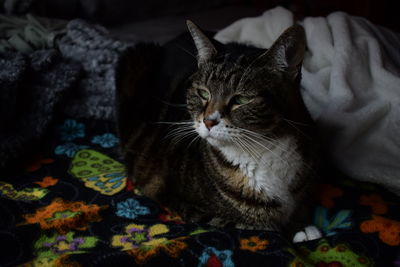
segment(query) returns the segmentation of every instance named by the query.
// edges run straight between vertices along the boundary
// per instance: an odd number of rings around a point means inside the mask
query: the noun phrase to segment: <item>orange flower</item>
[[[371,206],[373,214],[382,214],[386,213],[388,209],[387,205],[383,199],[379,195],[375,194],[370,194],[372,195],[362,195],[360,198],[360,204],[362,205]]]
[[[37,184],[43,188],[49,187],[54,185],[58,183],[58,179],[54,178],[51,176],[47,176],[43,178],[42,181],[38,181],[33,183]]]
[[[127,251],[128,254],[134,257],[136,262],[140,265],[144,263],[150,258],[158,254],[162,251],[171,257],[175,258],[179,257],[181,251],[187,248],[187,244],[182,241],[188,237],[180,237],[178,238],[169,240],[165,239],[163,242],[152,245],[141,245],[140,247],[131,249]]]
[[[54,162],[54,159],[48,158],[44,158],[40,155],[36,155],[36,156],[29,160],[25,163],[25,168],[27,172],[33,172],[38,170],[45,164],[49,164]]]
[[[337,187],[333,186],[329,184],[322,184],[318,186],[318,188],[316,198],[320,201],[321,205],[326,208],[332,208],[334,205],[334,199],[343,195],[343,190]]]
[[[248,239],[241,239],[240,242],[240,249],[245,250],[249,250],[254,252],[265,249],[266,247],[269,243],[269,241],[264,239],[261,239],[257,236],[253,236]]]
[[[160,214],[159,215],[159,219],[163,222],[173,222],[177,224],[181,224],[184,223],[182,219],[179,215],[167,208],[164,208],[164,212]]]
[[[372,233],[377,232],[379,233],[379,237],[382,241],[388,245],[393,246],[400,246],[400,222],[396,221],[376,215],[372,215],[372,219],[362,222],[360,226],[360,230],[365,233]]]
[[[99,212],[108,206],[99,206],[94,204],[90,205],[87,205],[83,202],[72,202],[66,201],[60,198],[55,198],[50,205],[37,209],[35,213],[23,215],[25,221],[19,225],[39,223],[40,227],[44,230],[50,229],[54,229],[61,234],[65,234],[73,229],[82,231],[87,229],[89,222],[99,222],[101,219]]]

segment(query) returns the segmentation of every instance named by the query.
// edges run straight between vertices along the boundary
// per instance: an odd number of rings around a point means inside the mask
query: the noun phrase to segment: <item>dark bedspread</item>
[[[36,156],[20,160],[20,170],[1,176],[0,189],[0,239],[2,244],[0,266],[14,266],[22,264],[29,266],[66,266],[70,265],[97,266],[131,266],[137,264],[153,266],[327,266],[400,266],[400,199],[372,184],[362,183],[341,177],[332,177],[334,181],[327,181],[320,185],[316,198],[313,223],[323,231],[325,236],[321,239],[294,245],[277,232],[227,229],[215,229],[206,225],[186,224],[177,216],[143,196],[136,190],[134,185],[126,179],[117,148],[118,143],[112,123],[108,121],[66,118],[59,120],[51,130],[46,144],[36,151]]]

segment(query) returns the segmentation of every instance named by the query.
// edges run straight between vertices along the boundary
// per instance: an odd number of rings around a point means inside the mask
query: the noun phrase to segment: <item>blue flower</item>
[[[337,212],[334,216],[328,216],[328,209],[319,206],[315,209],[314,220],[314,224],[320,229],[328,236],[334,235],[336,234],[336,230],[341,229],[348,229],[352,227],[351,216],[351,210],[341,210]]]
[[[118,143],[118,139],[114,134],[110,133],[106,133],[104,134],[99,136],[95,136],[93,137],[91,142],[95,144],[99,144],[101,147],[105,148],[109,148],[113,147]]]
[[[212,264],[217,264],[224,267],[234,267],[234,264],[232,260],[232,256],[233,252],[230,250],[221,250],[223,251],[218,250],[213,247],[208,247],[204,249],[202,254],[199,259],[200,263],[199,261],[198,267],[206,266],[210,266]]]
[[[83,123],[78,123],[77,121],[73,120],[65,120],[64,124],[58,128],[61,136],[61,140],[66,141],[71,141],[77,138],[81,138],[85,136],[85,127]]]
[[[68,155],[66,156],[73,158],[77,151],[78,151],[82,149],[88,148],[88,146],[81,145],[77,145],[73,143],[65,143],[67,144],[60,145],[55,148],[55,154],[60,155]]]
[[[138,201],[132,198],[130,198],[125,201],[117,203],[117,210],[116,214],[121,217],[129,218],[130,219],[134,219],[140,215],[145,215],[150,213],[150,210],[146,207],[142,206]]]

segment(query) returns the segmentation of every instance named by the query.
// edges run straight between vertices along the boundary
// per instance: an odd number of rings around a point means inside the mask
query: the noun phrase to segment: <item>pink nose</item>
[[[214,126],[218,124],[219,122],[215,120],[205,119],[203,121],[205,125],[209,130]]]

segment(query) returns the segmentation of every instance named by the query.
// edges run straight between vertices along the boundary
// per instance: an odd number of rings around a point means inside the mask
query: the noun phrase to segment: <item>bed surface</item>
[[[114,263],[123,266],[264,266],[361,266],[395,266],[399,264],[400,227],[399,198],[373,184],[357,182],[339,175],[333,175],[320,184],[316,194],[314,212],[310,222],[323,231],[324,237],[318,240],[295,244],[276,232],[229,229],[216,229],[202,224],[186,224],[177,216],[142,195],[124,175],[117,148],[118,144],[113,125],[110,121],[61,118],[54,126],[45,145],[38,150],[35,157],[20,160],[20,170],[12,174],[2,175],[0,185],[0,238],[5,245],[2,249],[1,266],[14,266],[22,264],[26,266],[78,266],[109,266]]]

